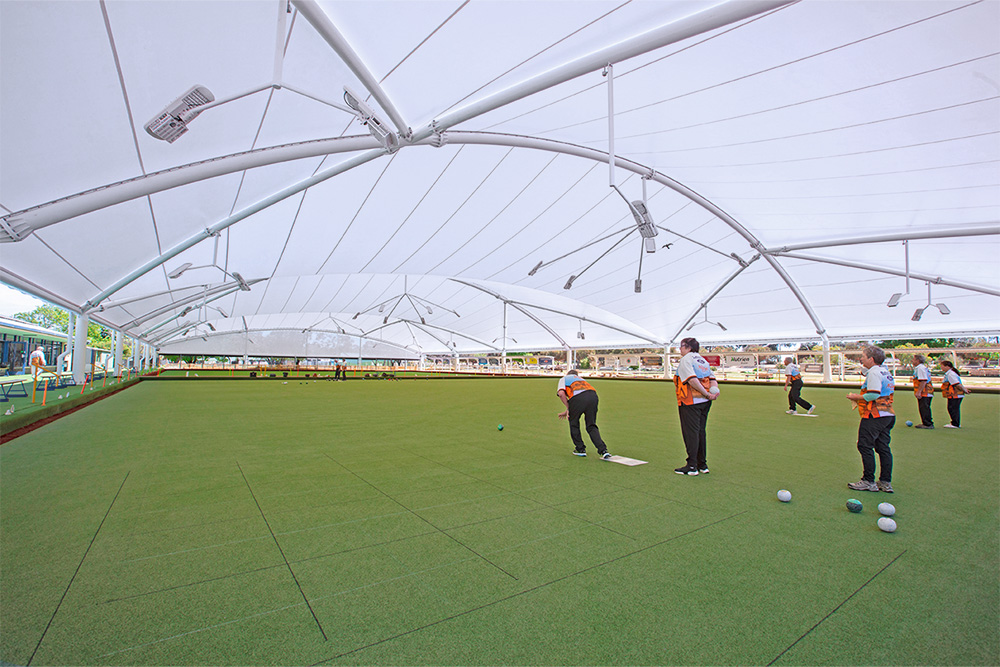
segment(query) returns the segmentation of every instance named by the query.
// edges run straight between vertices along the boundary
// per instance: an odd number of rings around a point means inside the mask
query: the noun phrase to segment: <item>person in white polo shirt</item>
[[[707,435],[706,430],[708,414],[713,401],[719,397],[718,385],[708,363],[699,353],[700,345],[695,338],[684,338],[680,344],[680,350],[683,354],[674,377],[681,429],[687,455],[686,464],[674,470],[677,474],[693,476],[710,473],[707,463]]]

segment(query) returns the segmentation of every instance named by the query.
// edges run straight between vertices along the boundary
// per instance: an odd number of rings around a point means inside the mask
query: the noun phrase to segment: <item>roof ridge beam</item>
[[[760,250],[764,254],[783,254],[790,251],[849,245],[865,244],[922,239],[947,238],[958,237],[1000,235],[1000,221],[960,226],[949,226],[932,229],[917,229],[910,231],[888,233],[884,234],[824,240],[786,245],[779,247]]]
[[[886,267],[801,253],[787,252],[771,252],[772,255],[814,262],[836,265],[898,276],[908,276],[914,279],[938,285],[944,285],[1000,297],[1000,290],[971,283],[965,283],[938,276],[903,271]]]
[[[431,123],[413,133],[412,142],[421,141],[443,130],[582,75],[600,70],[610,63],[621,62],[694,36],[792,4],[799,0],[760,0],[752,2],[729,1],[704,9],[563,64],[536,76],[434,119]]]

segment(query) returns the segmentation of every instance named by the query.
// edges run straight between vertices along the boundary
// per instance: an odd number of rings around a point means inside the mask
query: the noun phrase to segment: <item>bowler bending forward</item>
[[[580,426],[580,416],[584,416],[587,432],[600,457],[606,460],[612,458],[602,438],[596,422],[598,407],[598,396],[596,390],[586,381],[580,378],[576,370],[569,370],[567,375],[559,380],[557,394],[567,409],[557,416],[569,420],[570,435],[574,445],[574,455],[586,457],[586,448],[582,436]]]

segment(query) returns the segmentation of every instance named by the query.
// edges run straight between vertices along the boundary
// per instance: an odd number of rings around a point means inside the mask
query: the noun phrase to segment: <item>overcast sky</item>
[[[0,284],[0,314],[9,317],[16,313],[31,311],[45,302],[6,285]]]

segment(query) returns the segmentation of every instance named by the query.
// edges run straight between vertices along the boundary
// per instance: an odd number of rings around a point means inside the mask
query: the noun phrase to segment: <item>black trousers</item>
[[[961,427],[961,410],[962,398],[949,398],[947,404],[947,408],[950,418],[952,426]]]
[[[875,482],[875,453],[878,454],[880,470],[879,479],[886,482],[891,482],[892,476],[892,454],[889,446],[891,438],[891,431],[895,423],[894,415],[874,418],[861,418],[858,434],[857,447],[861,455],[863,466],[863,479],[870,482]]]
[[[812,408],[812,404],[811,404],[800,397],[800,393],[804,383],[800,380],[792,380],[788,394],[789,410],[795,410],[797,404],[807,410]]]
[[[922,397],[917,399],[918,403],[918,408],[922,424],[925,426],[933,426],[933,419],[931,409],[931,405],[932,397]]]
[[[607,447],[602,439],[596,422],[598,409],[598,396],[596,391],[588,390],[576,394],[568,400],[568,415],[570,435],[577,452],[584,452],[586,448],[580,428],[580,416],[584,417],[587,432],[590,439],[600,454],[607,452]]]
[[[708,414],[712,404],[710,400],[703,403],[678,406],[680,423],[687,456],[687,466],[701,468],[707,468],[707,440],[706,431]]]

